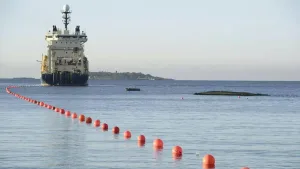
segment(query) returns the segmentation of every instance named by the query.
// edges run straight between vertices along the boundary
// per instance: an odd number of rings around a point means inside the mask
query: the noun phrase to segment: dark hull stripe
[[[87,86],[88,84],[88,79],[89,75],[87,74],[83,74],[67,72],[62,72],[60,73],[54,73],[46,74],[42,74],[41,77],[42,84],[46,85],[55,86]]]

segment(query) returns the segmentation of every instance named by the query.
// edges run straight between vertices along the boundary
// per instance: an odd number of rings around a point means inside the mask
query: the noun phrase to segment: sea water
[[[40,85],[40,80],[21,81],[17,80],[0,80],[0,168],[23,169],[53,168],[62,169],[68,168],[77,169],[87,168],[134,169],[161,169],[172,168],[189,169],[202,168],[202,159],[205,154],[212,154],[216,160],[216,169],[238,169],[244,166],[248,166],[252,169],[300,169],[300,82],[264,82],[242,81],[152,81],[145,80],[133,81],[109,81],[91,80],[88,87],[28,87],[11,89],[12,91],[31,98],[90,117],[94,120],[99,119],[109,125],[109,130],[105,132],[98,128],[85,124],[59,114],[47,109],[14,97],[5,92],[5,87],[9,85]],[[220,90],[243,91],[270,94],[270,96],[258,97],[215,96],[205,96],[193,95],[193,93],[209,90]],[[178,145],[183,148],[183,155],[181,159],[174,160],[171,153],[172,147]],[[152,143],[155,138],[161,138],[164,142],[164,149],[159,152],[153,150]],[[143,133],[147,139],[144,147],[138,147],[136,137]],[[126,130],[130,130],[133,137],[129,140],[125,140],[122,133]],[[111,129],[114,125],[120,127],[120,134],[116,136],[112,134]],[[141,92],[126,92],[125,87],[139,87]]]

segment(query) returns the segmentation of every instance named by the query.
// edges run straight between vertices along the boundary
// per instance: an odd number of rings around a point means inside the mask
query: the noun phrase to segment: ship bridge
[[[67,40],[76,41],[82,43],[84,43],[88,41],[87,36],[85,32],[80,32],[80,26],[76,26],[75,31],[70,33],[70,31],[68,30],[62,30],[57,28],[56,25],[53,25],[53,27],[52,31],[48,30],[50,31],[45,35],[45,40],[48,41],[54,41]]]

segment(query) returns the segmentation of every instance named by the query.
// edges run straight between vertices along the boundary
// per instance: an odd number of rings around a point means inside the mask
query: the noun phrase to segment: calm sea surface
[[[91,117],[108,123],[110,129],[106,132],[54,112],[14,97],[5,92],[5,87],[9,85],[40,85],[40,80],[19,81],[15,80],[0,80],[0,168],[63,169],[67,168],[78,169],[102,169],[165,169],[169,168],[192,169],[202,169],[202,157],[208,153],[214,155],[216,162],[216,169],[238,169],[244,166],[248,166],[252,169],[300,169],[300,82],[274,82],[192,81],[90,81],[88,87],[29,87],[12,89],[12,91],[37,100],[43,101],[58,107]],[[224,90],[257,92],[270,94],[270,97],[243,97],[211,96],[196,96],[192,93],[208,90]],[[171,150],[174,145],[180,145],[183,149],[183,155],[181,160],[172,159]],[[158,153],[152,149],[152,140],[158,137],[164,141],[164,150]],[[138,147],[136,137],[143,133],[146,137],[146,146]],[[119,126],[121,131],[119,136],[114,136],[111,131],[112,126]],[[135,86],[141,88],[141,92],[126,92],[125,88]],[[125,140],[122,133],[126,130],[130,130],[133,137],[129,140]]]

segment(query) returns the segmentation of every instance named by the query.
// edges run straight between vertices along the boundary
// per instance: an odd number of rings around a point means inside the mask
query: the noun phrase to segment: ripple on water
[[[79,123],[77,119],[68,118],[49,110],[12,97],[4,92],[0,93],[1,118],[0,129],[0,168],[110,168],[185,168],[201,168],[202,157],[208,153],[213,154],[216,159],[216,169],[220,168],[225,169],[239,168],[246,165],[255,168],[273,169],[292,168],[298,169],[300,165],[299,159],[300,155],[300,122],[298,124],[300,103],[299,97],[285,97],[292,94],[299,95],[300,91],[292,82],[286,85],[278,84],[248,82],[252,85],[250,92],[273,92],[271,97],[253,97],[249,98],[225,97],[196,97],[185,92],[212,88],[209,82],[177,82],[178,84],[154,84],[159,82],[143,83],[146,92],[136,93],[126,93],[127,82],[101,82],[90,87],[82,88],[51,88],[36,87],[13,89],[21,94],[82,114],[98,119],[109,124],[109,130],[105,132],[83,123]],[[237,86],[241,89],[248,89],[249,84],[243,82],[233,85],[228,82],[214,82],[214,87],[219,86],[226,88]],[[172,159],[171,150],[174,145],[180,145],[183,149],[183,157],[179,160]],[[157,136],[164,141],[164,151],[157,152],[152,149],[152,142]],[[146,137],[146,145],[138,148],[136,137],[143,133]],[[116,125],[121,129],[119,137],[112,135],[111,128]],[[124,130],[130,130],[133,137],[129,140],[124,140],[123,135]],[[0,84],[1,88],[5,89],[4,84]]]

